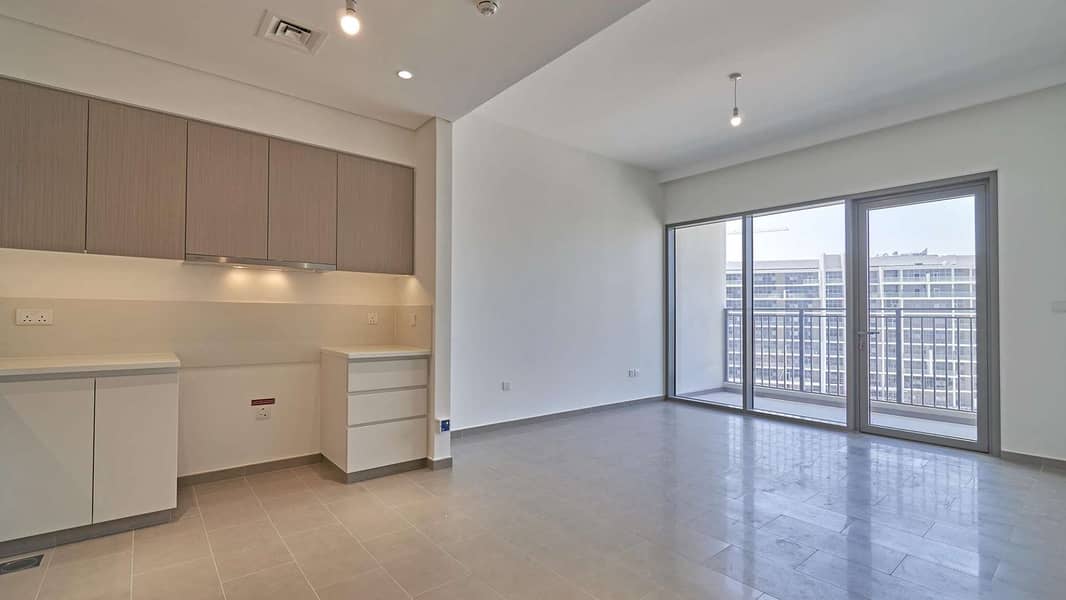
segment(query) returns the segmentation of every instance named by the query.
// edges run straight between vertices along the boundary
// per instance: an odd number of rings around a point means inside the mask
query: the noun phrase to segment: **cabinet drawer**
[[[425,458],[427,454],[427,418],[422,417],[413,419],[349,428],[348,433],[348,472],[355,472]]]
[[[348,396],[348,425],[355,425],[422,416],[427,415],[427,390],[423,388],[411,389],[359,394],[352,394]]]
[[[348,392],[377,390],[404,387],[426,386],[428,378],[428,361],[424,359],[405,359],[401,360],[366,361],[350,362],[348,366]]]

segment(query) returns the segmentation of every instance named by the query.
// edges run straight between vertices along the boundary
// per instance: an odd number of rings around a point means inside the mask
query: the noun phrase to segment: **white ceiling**
[[[359,0],[363,31],[352,39],[340,32],[337,17],[343,12],[344,0],[1,0],[0,14],[53,29],[409,128],[419,127],[430,115],[456,119],[648,0],[502,0],[499,14],[487,19],[476,12],[473,0]],[[266,8],[303,25],[329,32],[319,54],[312,56],[254,37]],[[394,75],[399,68],[415,72],[415,80],[403,82]]]
[[[477,114],[581,148],[656,170],[664,181],[1066,82],[1066,3],[1062,0],[813,0],[793,1],[653,0],[478,108]],[[738,100],[747,120],[735,130],[727,124],[733,102],[729,72],[742,70]]]

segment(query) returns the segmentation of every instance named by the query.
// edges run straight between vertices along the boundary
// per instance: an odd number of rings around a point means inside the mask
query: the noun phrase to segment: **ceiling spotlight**
[[[407,70],[401,70],[397,72],[397,76],[401,79],[405,80],[409,80],[413,78],[413,74]]]
[[[357,15],[356,6],[356,0],[346,0],[346,6],[345,13],[340,20],[340,25],[342,29],[347,35],[352,36],[356,35],[361,30],[361,22]]]
[[[495,15],[498,10],[500,5],[499,0],[478,0],[476,3],[478,11],[484,16],[490,16]]]
[[[731,126],[738,127],[743,123],[743,117],[737,105],[737,87],[738,81],[742,78],[742,74],[738,72],[729,74],[729,79],[733,82],[734,88],[734,104],[730,121]]]

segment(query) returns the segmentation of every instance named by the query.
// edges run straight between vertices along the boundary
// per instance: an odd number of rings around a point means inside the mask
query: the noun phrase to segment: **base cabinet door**
[[[0,383],[0,456],[5,457],[0,462],[0,542],[89,524],[92,520],[93,426],[94,417],[93,382],[92,378]]]
[[[177,373],[110,377],[96,379],[96,418],[94,455],[93,522],[99,523],[130,516],[176,508],[178,395]]]

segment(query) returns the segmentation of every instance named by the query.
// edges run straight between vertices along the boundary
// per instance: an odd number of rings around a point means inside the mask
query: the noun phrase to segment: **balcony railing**
[[[976,384],[976,317],[974,309],[906,309],[871,309],[869,319],[869,392],[871,401],[970,413],[975,412]],[[754,386],[764,389],[842,397],[846,395],[846,315],[843,309],[807,308],[803,309],[756,309],[753,314],[754,336]],[[738,385],[742,382],[743,316],[741,309],[725,309],[725,382]]]

